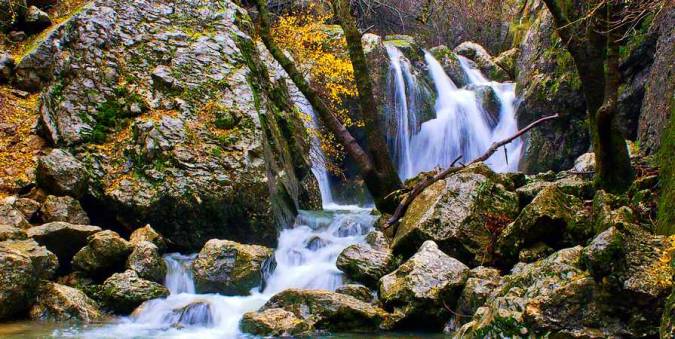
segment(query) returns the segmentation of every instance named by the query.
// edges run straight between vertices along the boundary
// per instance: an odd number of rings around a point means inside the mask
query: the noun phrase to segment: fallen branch
[[[448,168],[431,177],[429,177],[417,183],[401,202],[392,216],[382,228],[386,229],[398,223],[400,219],[405,213],[412,202],[420,193],[433,184],[438,181],[444,179],[450,175],[459,171],[463,167],[453,167],[462,157],[462,155],[452,162]],[[512,142],[535,127],[547,121],[559,118],[559,114],[545,117],[533,122],[512,136],[497,143],[493,143],[489,149],[484,154],[470,162],[469,165],[485,161],[491,157],[499,148]]]

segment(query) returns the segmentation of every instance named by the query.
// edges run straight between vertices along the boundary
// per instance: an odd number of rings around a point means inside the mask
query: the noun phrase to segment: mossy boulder
[[[369,288],[363,285],[357,284],[347,284],[337,288],[335,291],[337,293],[348,295],[365,302],[372,302],[374,298],[373,293]]]
[[[45,247],[56,255],[63,269],[68,268],[74,255],[88,243],[88,238],[92,235],[101,231],[101,227],[86,225],[75,225],[64,222],[53,222],[30,228],[26,231],[27,235],[34,240]]]
[[[194,261],[192,267],[192,271],[194,275],[196,290],[200,293],[221,293],[227,295],[247,295],[252,288],[261,285],[262,280],[261,269],[264,263],[273,257],[273,249],[256,245],[247,245],[225,240],[213,239],[207,242]]]
[[[340,253],[337,259],[336,266],[342,271],[351,279],[371,287],[376,287],[380,278],[395,269],[396,261],[390,250],[377,250],[366,244],[356,244],[348,247]]]
[[[159,283],[163,282],[167,272],[167,266],[160,254],[157,246],[149,241],[142,241],[135,244],[132,251],[127,260],[126,267],[136,272],[141,278]]]
[[[393,317],[388,313],[380,308],[347,295],[323,290],[309,290],[289,289],[275,295],[260,309],[258,313],[273,309],[282,309],[292,313],[297,318],[307,323],[311,330],[325,330],[333,332],[348,331],[375,331],[390,328]]]
[[[492,171],[483,163],[470,166],[447,178],[433,184],[416,197],[401,221],[392,243],[393,253],[411,256],[425,240],[434,240],[444,252],[472,266],[476,266],[492,261],[493,238],[497,232],[517,216],[519,209],[518,199],[515,193],[508,191],[505,187],[513,185]]]
[[[565,244],[577,243],[591,237],[593,232],[585,217],[579,213],[584,208],[581,200],[571,195],[566,194],[553,185],[545,188],[535,197],[533,201],[522,210],[519,216],[502,231],[496,242],[496,252],[504,262],[513,264],[517,260],[520,250],[540,242],[544,243],[554,248],[559,248]]]
[[[455,313],[463,316],[459,317],[455,317],[453,327],[455,328],[471,320],[465,315],[473,315],[479,307],[483,306],[490,296],[492,296],[502,283],[502,279],[499,270],[480,266],[473,269],[469,272],[469,276],[461,293],[458,299]]]
[[[88,181],[87,172],[83,163],[66,150],[56,148],[52,150],[46,155],[39,158],[37,163],[36,172],[36,179],[39,185],[51,193],[59,195],[66,195],[78,198],[85,194],[88,188]]]
[[[303,335],[310,333],[310,325],[305,321],[297,317],[292,313],[283,309],[277,308],[271,308],[260,312],[249,312],[244,315],[240,324],[240,328],[242,332],[258,336],[282,336],[280,337]]]
[[[153,299],[165,297],[169,295],[169,291],[163,285],[140,278],[135,271],[128,270],[122,273],[116,273],[104,281],[102,286],[101,295],[107,307],[119,314],[128,314],[144,302]]]
[[[485,48],[474,42],[468,41],[461,44],[454,48],[454,53],[462,56],[475,62],[478,67],[485,76],[491,80],[497,81],[501,82],[511,80],[508,73],[497,64],[495,62],[493,58]]]
[[[443,253],[433,241],[426,241],[420,248],[418,252],[396,270],[380,279],[378,295],[386,308],[398,314],[402,314],[403,318],[398,325],[403,327],[423,321],[428,325],[428,329],[441,328],[449,315],[445,305],[452,307],[455,303],[469,275],[469,268],[459,261]]]
[[[498,124],[502,107],[501,101],[493,87],[482,85],[471,85],[466,88],[472,90],[475,94],[479,104],[491,128],[494,128]]]
[[[34,320],[69,321],[73,320],[87,322],[102,320],[105,315],[100,310],[96,302],[90,298],[80,290],[70,287],[51,282],[44,282],[41,286],[37,295],[35,303],[30,310],[30,318]]]
[[[461,88],[469,84],[469,80],[462,67],[456,54],[451,49],[444,45],[441,45],[428,50],[442,66],[446,73],[457,87]]]
[[[163,236],[148,224],[143,227],[134,230],[130,236],[129,242],[134,246],[141,242],[146,241],[153,243],[159,249],[160,253],[166,250],[167,245],[166,241]]]
[[[57,221],[80,225],[86,225],[90,224],[90,220],[87,214],[80,205],[80,202],[71,197],[67,196],[58,197],[50,195],[45,200],[39,211],[39,214],[42,221],[46,223],[53,222],[57,222]]]
[[[35,278],[48,280],[52,278],[56,272],[59,266],[59,262],[57,257],[43,246],[31,239],[26,240],[11,240],[0,242],[0,247],[1,247],[7,250],[16,252],[29,258],[34,270]]]
[[[93,276],[106,276],[112,272],[120,270],[124,267],[128,256],[132,250],[131,244],[114,231],[106,230],[94,234],[89,237],[87,245],[78,251],[73,257],[72,264],[75,269],[85,272]]]

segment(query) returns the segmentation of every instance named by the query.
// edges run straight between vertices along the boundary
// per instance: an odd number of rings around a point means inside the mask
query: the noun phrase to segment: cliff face
[[[292,221],[297,209],[318,206],[318,190],[310,171],[309,146],[302,122],[289,97],[285,81],[270,78],[267,65],[261,60],[252,37],[252,25],[246,11],[229,1],[196,0],[176,2],[154,0],[129,2],[121,1],[95,1],[54,30],[31,51],[17,62],[15,84],[25,89],[41,91],[39,103],[40,129],[53,147],[73,156],[77,176],[82,188],[69,193],[81,199],[85,207],[101,218],[100,223],[114,223],[130,230],[149,222],[180,247],[196,248],[211,238],[218,237],[273,245],[276,238],[276,227]],[[64,167],[62,156],[39,161],[37,178],[47,189],[54,189],[55,176],[67,181],[58,171]]]

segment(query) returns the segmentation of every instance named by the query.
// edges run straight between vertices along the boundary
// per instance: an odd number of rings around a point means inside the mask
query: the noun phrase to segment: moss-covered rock
[[[434,241],[426,241],[420,248],[418,252],[396,270],[380,279],[379,286],[379,296],[386,308],[404,316],[399,326],[409,326],[423,320],[428,325],[428,329],[441,328],[449,315],[445,305],[453,307],[469,275],[469,268],[464,264],[440,251]]]
[[[74,320],[87,322],[100,320],[104,317],[103,313],[99,310],[97,303],[81,291],[74,288],[50,282],[44,282],[40,288],[36,298],[36,302],[30,310],[30,318],[34,320],[41,320],[64,321]]]
[[[27,238],[27,236],[25,232],[21,229],[12,226],[0,224],[0,243],[1,241],[12,240],[23,240]]]
[[[30,238],[29,240],[8,240],[0,243],[0,247],[6,250],[15,252],[27,257],[32,262],[34,278],[47,280],[52,278],[56,272],[59,266],[58,258],[51,252]]]
[[[454,53],[458,54],[475,62],[480,70],[488,78],[495,81],[501,81],[499,82],[510,80],[508,73],[497,64],[495,62],[487,50],[475,42],[468,41],[461,44],[454,48]]]
[[[79,202],[71,197],[67,196],[58,197],[50,195],[45,200],[39,211],[39,214],[42,221],[46,223],[53,222],[57,222],[57,221],[80,225],[86,225],[90,224],[90,220],[88,216],[81,206]]]
[[[122,269],[126,262],[128,255],[132,252],[132,247],[129,242],[120,237],[116,232],[107,230],[93,234],[89,237],[87,245],[81,249],[73,256],[72,265],[77,269],[88,273],[93,276],[106,276],[112,272]]]
[[[373,293],[369,288],[363,285],[355,284],[347,284],[337,288],[335,291],[337,293],[348,295],[365,302],[372,302],[374,298]]]
[[[446,46],[442,45],[433,48],[429,51],[434,57],[443,67],[446,73],[451,79],[456,86],[460,88],[466,86],[469,82],[467,75],[464,72],[457,56],[451,49]]]
[[[160,254],[157,246],[149,241],[142,241],[135,244],[133,249],[127,260],[126,267],[136,272],[141,278],[159,283],[163,283],[167,270],[167,266]]]
[[[165,240],[162,235],[155,231],[149,224],[145,226],[137,229],[130,235],[130,239],[129,241],[132,245],[136,246],[138,243],[146,241],[153,243],[159,249],[160,253],[166,250],[167,245]]]
[[[519,206],[516,194],[507,190],[504,185],[513,185],[506,182],[503,177],[496,174],[483,164],[477,164],[468,167],[444,180],[438,181],[426,189],[413,201],[398,228],[392,243],[393,253],[411,256],[425,240],[434,240],[444,252],[473,266],[493,261],[493,239],[505,226],[517,216]]]
[[[469,276],[461,293],[458,299],[456,309],[456,314],[460,315],[451,320],[455,323],[450,326],[457,329],[458,325],[462,325],[471,320],[467,316],[475,314],[478,308],[482,306],[488,299],[498,288],[502,283],[500,272],[495,269],[480,266],[473,269],[469,272]]]
[[[228,295],[247,295],[253,287],[260,286],[262,280],[261,269],[265,261],[270,260],[273,255],[273,249],[256,245],[247,245],[225,240],[213,239],[207,242],[194,261],[192,267],[196,290],[201,293],[220,293]]]
[[[298,319],[307,323],[312,330],[327,330],[332,332],[349,331],[372,331],[390,328],[392,323],[395,319],[388,313],[380,308],[347,295],[321,290],[310,290],[288,289],[273,296],[261,309],[258,313],[273,309],[282,309],[293,314]]]
[[[356,244],[348,247],[340,253],[337,259],[336,266],[342,271],[351,279],[371,287],[377,287],[377,284],[381,277],[392,271],[396,268],[396,261],[390,250],[377,250],[366,244]]]
[[[242,332],[260,336],[279,336],[283,337],[288,336],[305,335],[310,332],[310,325],[305,321],[297,317],[292,313],[283,309],[277,308],[271,308],[260,312],[249,312],[244,315],[240,325]]]
[[[170,292],[165,287],[157,283],[140,278],[135,271],[128,270],[122,273],[116,273],[104,281],[102,286],[101,295],[105,302],[106,306],[115,312],[121,314],[128,314],[145,301],[168,296]]]
[[[30,223],[26,220],[24,215],[18,209],[14,208],[11,204],[4,202],[0,202],[0,224],[6,225],[22,229],[26,229],[30,227]]]
[[[542,242],[554,248],[559,248],[565,244],[572,244],[590,237],[593,233],[592,229],[583,216],[578,214],[583,208],[582,200],[564,193],[554,185],[543,189],[530,204],[525,207],[515,221],[507,226],[499,236],[496,243],[496,249],[502,260],[512,264],[517,260],[520,250],[536,243]]]
[[[41,272],[36,272],[35,268],[30,257],[20,252],[2,245],[6,242],[0,243],[0,261],[3,263],[0,266],[0,316],[2,320],[20,317],[26,313],[33,302],[37,293],[37,289],[39,281],[38,274]]]

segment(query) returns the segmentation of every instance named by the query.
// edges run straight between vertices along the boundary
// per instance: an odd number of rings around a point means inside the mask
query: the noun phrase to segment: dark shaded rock
[[[337,288],[335,291],[337,293],[348,295],[365,302],[372,302],[374,297],[373,298],[373,294],[369,288],[365,286],[357,284],[347,284]]]
[[[82,163],[71,154],[65,150],[59,149],[54,149],[47,155],[39,158],[36,171],[36,178],[39,185],[52,193],[59,195],[69,195],[78,198],[82,196],[86,191],[88,186],[88,180],[86,170]]]
[[[374,249],[371,246],[363,244],[356,244],[348,247],[341,252],[337,259],[336,265],[342,271],[351,279],[371,287],[377,287],[379,279],[396,268],[396,263],[392,253],[388,250],[383,251]]]
[[[464,264],[440,251],[434,241],[427,241],[420,248],[418,252],[396,270],[380,279],[379,286],[379,297],[387,308],[403,315],[403,322],[397,326],[418,327],[420,320],[429,325],[427,329],[441,328],[449,315],[445,305],[452,307],[455,303],[469,275],[469,268]]]
[[[484,115],[487,117],[487,120],[491,128],[494,128],[497,124],[499,122],[502,105],[501,101],[497,94],[492,87],[488,86],[484,86],[470,85],[467,89],[474,91]]]
[[[13,77],[14,70],[15,64],[14,60],[9,54],[5,53],[0,53],[0,83],[6,83],[11,81]]]
[[[88,243],[87,239],[94,234],[101,231],[101,227],[84,225],[75,225],[63,222],[55,222],[33,227],[27,230],[27,235],[40,244],[44,246],[57,256],[62,269],[67,269],[70,265],[73,256]]]
[[[78,201],[69,196],[57,197],[51,195],[47,197],[39,211],[42,221],[46,223],[53,222],[66,222],[71,224],[84,225],[90,224],[90,220],[86,212],[82,208]]]
[[[144,279],[160,283],[163,283],[167,270],[166,264],[160,254],[157,246],[148,241],[143,241],[138,243],[134,244],[134,248],[127,260],[127,268],[136,272],[138,276]]]
[[[260,336],[286,336],[303,335],[309,333],[311,326],[305,321],[297,317],[292,313],[280,308],[271,308],[260,312],[249,312],[244,315],[242,320],[240,326],[242,332]]]
[[[87,245],[78,251],[74,256],[72,260],[73,267],[94,276],[104,276],[116,270],[123,268],[128,256],[132,250],[130,243],[122,238],[114,231],[105,230],[89,236]]]
[[[145,301],[168,296],[169,292],[165,287],[157,283],[142,279],[132,270],[128,270],[123,273],[115,273],[103,283],[102,290],[102,295],[107,306],[117,313],[122,314],[128,314]]]
[[[104,316],[95,301],[90,298],[80,290],[51,282],[44,282],[39,289],[35,302],[30,311],[30,319],[35,320],[68,321],[73,320],[87,322],[101,320]]]
[[[25,16],[24,16],[22,25],[25,31],[29,33],[36,33],[41,31],[50,26],[51,26],[52,22],[48,14],[41,10],[35,6],[30,6],[27,10]]]
[[[192,269],[194,276],[196,290],[200,293],[220,293],[228,295],[247,295],[251,289],[261,284],[262,280],[261,270],[263,263],[273,255],[273,249],[256,245],[247,245],[225,240],[212,239],[207,243],[193,262]]]

